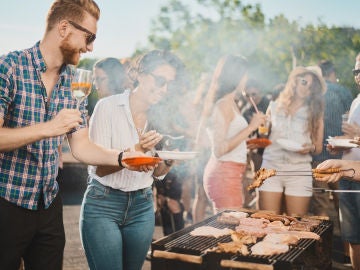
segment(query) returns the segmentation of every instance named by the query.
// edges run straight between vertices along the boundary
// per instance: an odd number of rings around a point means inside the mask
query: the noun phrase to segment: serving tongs
[[[327,193],[325,192],[334,193],[360,193],[360,190],[341,190],[321,188],[317,188],[305,187],[308,191],[311,191],[317,193]]]
[[[353,168],[349,169],[342,170],[338,168],[334,168],[325,170],[317,169],[313,169],[309,171],[308,170],[304,171],[298,171],[300,170],[294,171],[289,170],[285,171],[282,171],[276,170],[276,176],[314,176],[315,174],[326,175],[337,173],[344,171],[351,171],[355,172]]]
[[[313,172],[309,171],[280,171],[276,170],[276,174],[274,175],[279,176],[312,176],[313,174]]]

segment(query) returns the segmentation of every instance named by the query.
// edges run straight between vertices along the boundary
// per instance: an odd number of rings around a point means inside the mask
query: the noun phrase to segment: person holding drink
[[[0,269],[18,270],[23,257],[25,269],[48,269],[61,270],[65,241],[61,198],[58,194],[59,188],[56,179],[59,163],[59,147],[67,135],[73,156],[81,162],[96,165],[124,166],[128,169],[136,169],[123,164],[121,158],[144,154],[141,152],[133,153],[102,148],[90,141],[85,123],[84,104],[77,109],[77,103],[71,92],[71,83],[74,73],[70,65],[78,65],[81,54],[93,50],[93,43],[95,39],[100,11],[96,3],[91,0],[54,0],[48,13],[46,29],[43,38],[32,47],[27,49],[11,52],[0,57],[0,240]],[[154,166],[139,168],[143,170],[152,170]]]
[[[72,93],[74,97],[77,101],[77,105],[76,108],[79,109],[81,103],[87,98],[91,91],[92,85],[92,71],[78,68],[75,71],[75,72],[74,76],[72,80],[71,87]]]
[[[303,67],[297,67],[290,74],[284,90],[280,93],[279,97],[275,102],[271,102],[267,111],[267,115],[271,120],[271,132],[269,138],[273,143],[264,149],[263,160],[261,167],[281,171],[311,171],[311,154],[316,154],[322,152],[324,99],[323,95],[326,89],[324,80],[317,70]],[[274,176],[266,180],[259,189],[259,208],[262,210],[269,210],[274,211],[278,214],[286,213],[290,215],[294,214],[299,215],[303,215],[307,214],[312,194],[305,189],[312,186],[312,178],[310,174],[309,176]],[[285,198],[285,209],[282,209],[283,203],[282,203]],[[296,147],[292,146],[296,143]]]
[[[260,125],[258,129],[258,134],[260,138],[264,138],[269,136],[270,126],[271,122],[266,118],[265,123]]]
[[[214,72],[205,102],[203,117],[209,115],[209,119],[207,127],[211,145],[211,155],[205,168],[203,179],[204,189],[213,206],[213,211],[216,212],[226,209],[238,210],[242,208],[244,200],[243,193],[243,180],[246,169],[247,155],[246,141],[251,134],[265,121],[265,115],[260,112],[254,114],[249,125],[241,113],[247,102],[243,94],[247,78],[247,72],[248,64],[246,59],[241,56],[233,55],[225,55],[218,62]],[[208,106],[214,103],[214,106]]]

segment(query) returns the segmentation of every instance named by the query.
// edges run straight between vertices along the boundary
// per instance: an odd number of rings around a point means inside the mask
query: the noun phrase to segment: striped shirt
[[[58,80],[49,98],[41,78],[41,73],[46,72],[46,65],[39,48],[40,42],[37,42],[33,47],[25,50],[12,52],[0,57],[0,116],[4,121],[4,128],[20,128],[49,121],[55,117],[58,112],[64,108],[76,108],[76,101],[72,98],[70,87],[73,70],[71,66],[65,65],[61,68]],[[42,192],[44,200],[45,208],[48,208],[56,196],[59,188],[56,179],[58,171],[59,158],[58,147],[62,144],[65,135],[44,139],[8,152],[0,152],[0,196],[8,201],[28,209],[36,210]],[[86,125],[85,118],[84,104],[82,104],[83,120]]]
[[[343,135],[342,128],[342,115],[348,111],[353,100],[353,97],[350,90],[337,83],[333,83],[326,81],[327,86],[327,90],[325,94],[324,127],[323,148],[321,153],[313,156],[313,161],[317,163],[317,164],[324,161],[328,159],[340,159],[343,153],[340,153],[335,155],[330,153],[326,148],[327,140],[330,137]]]

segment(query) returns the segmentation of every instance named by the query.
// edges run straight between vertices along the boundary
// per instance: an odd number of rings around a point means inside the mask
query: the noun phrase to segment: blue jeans
[[[342,239],[352,244],[360,244],[360,197],[359,193],[340,193],[339,199],[340,217],[340,224]],[[339,183],[339,189],[350,190],[360,190],[360,182],[343,179],[341,179]]]
[[[90,269],[123,270],[141,270],[143,264],[148,250],[152,241],[155,223],[152,191],[151,187],[136,191],[130,192],[125,192],[107,187],[93,179],[89,179],[89,183],[83,199],[80,216],[80,232],[82,242]]]

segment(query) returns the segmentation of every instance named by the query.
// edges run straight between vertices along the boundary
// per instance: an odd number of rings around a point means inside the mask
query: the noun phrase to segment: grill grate
[[[228,235],[216,238],[203,236],[195,236],[197,237],[191,236],[188,232],[175,239],[169,242],[164,244],[165,250],[187,254],[196,255],[200,255],[210,248],[217,246],[217,243],[222,242],[230,242],[232,238]],[[235,229],[235,226],[229,226],[225,224],[220,224],[215,221],[217,220],[213,220],[206,223],[206,226],[210,226],[215,227],[220,229],[225,228]],[[196,226],[199,227],[201,226]]]
[[[286,265],[295,264],[306,250],[311,248],[317,240],[310,239],[301,239],[295,246],[291,246],[289,251],[281,254],[268,256],[232,254],[211,252],[205,252],[210,248],[216,247],[219,242],[228,242],[232,241],[230,236],[228,235],[217,238],[201,236],[192,237],[189,233],[196,228],[203,226],[210,226],[221,229],[226,228],[235,229],[235,225],[222,224],[217,222],[217,217],[222,214],[220,213],[199,223],[192,225],[166,237],[153,242],[152,246],[152,250],[159,250],[172,252],[182,254],[201,256],[209,263],[219,264],[219,260],[224,259],[231,259],[237,261],[251,262],[264,264],[277,265]],[[322,223],[313,231],[321,236],[331,228],[332,230],[332,223],[329,221],[322,221]],[[285,266],[283,269],[287,269]]]

